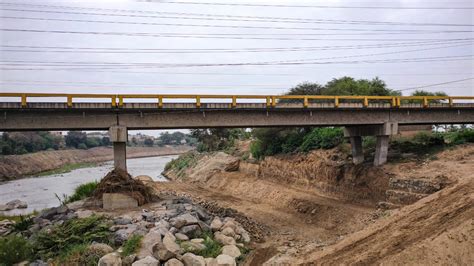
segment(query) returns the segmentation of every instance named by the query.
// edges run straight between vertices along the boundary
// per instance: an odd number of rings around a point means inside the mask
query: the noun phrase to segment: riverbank
[[[86,150],[66,150],[44,151],[31,154],[0,156],[0,181],[13,180],[30,176],[36,174],[63,168],[69,165],[84,165],[94,163],[98,163],[113,160],[113,149],[110,147],[99,147]],[[163,147],[127,147],[127,158],[137,158],[180,154],[188,151],[193,148],[189,146],[167,146]]]

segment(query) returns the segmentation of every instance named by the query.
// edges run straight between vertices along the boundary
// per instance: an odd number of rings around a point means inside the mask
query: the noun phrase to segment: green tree
[[[65,138],[66,146],[68,147],[79,148],[79,145],[82,144],[84,145],[81,147],[87,147],[86,143],[87,137],[86,133],[79,131],[69,131],[66,136]]]
[[[150,138],[146,138],[144,141],[144,145],[149,146],[147,147],[152,147],[154,145],[154,141]]]

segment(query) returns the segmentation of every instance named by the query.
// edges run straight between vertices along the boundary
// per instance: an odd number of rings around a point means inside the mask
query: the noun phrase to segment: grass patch
[[[32,258],[34,253],[32,247],[24,237],[16,235],[10,235],[5,237],[0,237],[0,265],[12,265]]]
[[[72,171],[73,170],[81,168],[93,167],[97,166],[97,163],[94,163],[87,162],[83,163],[78,163],[68,164],[64,165],[59,168],[51,170],[41,172],[39,173],[33,175],[38,177],[43,176],[53,175],[67,173]]]
[[[238,257],[236,259],[237,264],[240,265],[244,262],[245,257],[248,255],[251,250],[250,248],[243,246],[245,247],[237,246],[239,249],[241,253],[242,254]]]
[[[103,250],[91,248],[90,244],[79,244],[71,247],[65,251],[60,254],[56,261],[58,265],[82,265],[93,266],[98,265],[98,262],[102,256],[107,255]]]
[[[104,217],[94,215],[87,218],[70,220],[63,224],[54,226],[48,230],[41,230],[36,236],[33,245],[37,256],[43,259],[53,258],[61,256],[70,251],[78,245],[92,243],[93,241],[101,243],[111,243],[111,233],[109,230],[109,222]]]
[[[74,192],[71,196],[67,196],[65,199],[65,204],[69,203],[87,198],[88,197],[92,196],[92,195],[97,187],[98,183],[97,181],[92,181],[94,182],[90,182],[83,184],[82,184],[75,188]]]
[[[212,232],[210,232],[206,231],[201,234],[200,238],[203,238],[204,240],[203,244],[205,245],[205,249],[195,252],[196,255],[202,256],[206,258],[210,257],[215,258],[221,253],[222,249],[222,245],[214,239]]]
[[[127,240],[122,246],[123,249],[122,256],[126,256],[130,255],[134,253],[139,249],[141,245],[141,241],[143,237],[144,236],[138,235],[134,235],[128,239]]]

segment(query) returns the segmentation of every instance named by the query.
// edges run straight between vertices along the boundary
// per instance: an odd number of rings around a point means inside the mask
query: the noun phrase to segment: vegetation
[[[204,239],[203,245],[204,243],[205,247],[202,251],[195,252],[196,255],[202,256],[206,258],[210,257],[215,258],[221,253],[222,249],[222,245],[214,239],[212,232],[205,232],[199,237]]]
[[[127,256],[132,254],[136,252],[140,247],[143,236],[139,235],[133,235],[123,244],[122,249],[123,247],[122,256]]]
[[[74,193],[70,196],[66,197],[65,202],[66,203],[68,203],[84,199],[92,196],[94,192],[97,187],[98,183],[97,181],[93,181],[83,184],[82,184],[75,188]]]
[[[87,218],[69,220],[63,224],[54,226],[48,231],[43,230],[38,233],[33,241],[33,245],[35,253],[38,257],[44,259],[58,257],[65,257],[80,245],[85,244],[89,244],[94,241],[102,243],[111,243],[111,233],[109,230],[109,223],[104,217],[95,215]]]
[[[85,132],[77,131],[69,131],[65,137],[65,142],[67,147],[82,149],[93,148],[93,147],[104,146],[108,146],[110,145],[110,141],[109,137],[101,137],[103,138],[95,137],[89,137]]]
[[[242,129],[213,128],[211,129],[195,129],[191,130],[191,134],[197,141],[197,150],[201,152],[205,152],[221,150],[227,150],[233,147],[236,140],[248,138],[249,134]]]
[[[40,131],[38,132],[23,132],[3,133],[0,140],[0,151],[2,155],[21,154],[29,153],[44,150],[52,149],[56,150],[64,146],[64,144],[61,136],[55,136],[48,132],[44,131]]]
[[[102,256],[107,255],[102,249],[91,248],[91,245],[87,244],[78,244],[71,247],[66,251],[61,253],[57,259],[56,257],[56,261],[60,265],[82,265],[93,266],[98,265],[98,262]]]
[[[23,237],[15,234],[10,235],[5,237],[0,237],[0,265],[12,265],[32,258],[34,253],[32,247],[27,240]]]
[[[44,176],[60,174],[71,172],[73,170],[81,168],[94,167],[98,164],[96,163],[91,163],[86,162],[82,163],[76,163],[63,165],[62,167],[55,169],[42,172],[38,174],[34,174],[37,176]]]

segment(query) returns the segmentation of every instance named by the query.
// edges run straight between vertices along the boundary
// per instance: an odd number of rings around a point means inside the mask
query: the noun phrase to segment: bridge
[[[208,95],[154,94],[64,94],[42,93],[0,93],[0,131],[45,130],[108,130],[113,143],[115,168],[126,169],[126,146],[128,130],[151,129],[173,129],[227,127],[282,127],[305,126],[343,126],[346,137],[350,139],[354,164],[361,164],[364,159],[362,149],[362,136],[377,136],[374,164],[379,166],[387,161],[389,135],[398,134],[399,127],[407,125],[460,124],[474,124],[474,96],[348,96],[316,95]]]

